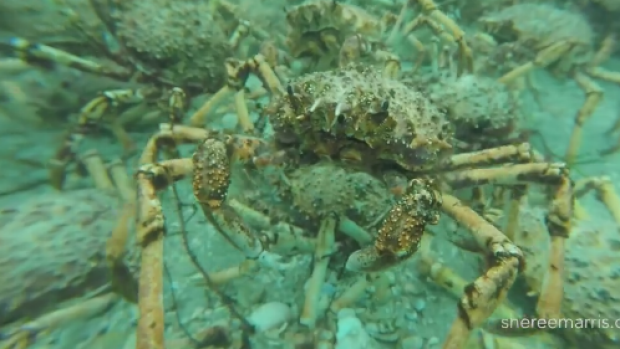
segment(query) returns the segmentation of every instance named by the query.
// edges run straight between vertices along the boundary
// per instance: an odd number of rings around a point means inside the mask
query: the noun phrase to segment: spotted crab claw
[[[408,184],[407,191],[400,201],[395,204],[389,212],[380,229],[374,244],[350,254],[346,264],[346,270],[361,272],[370,272],[384,269],[395,265],[409,258],[418,250],[426,225],[434,225],[438,223],[439,217],[439,209],[441,205],[441,199],[430,180],[414,179]]]

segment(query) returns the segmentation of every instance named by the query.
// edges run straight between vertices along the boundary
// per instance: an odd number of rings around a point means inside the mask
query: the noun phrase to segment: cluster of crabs
[[[613,53],[614,35],[593,29],[589,18],[575,10],[584,4],[560,7],[550,1],[482,1],[473,7],[444,9],[430,0],[379,2],[368,8],[346,2],[323,0],[288,3],[284,11],[253,11],[246,2],[152,0],[145,2],[90,0],[90,7],[100,21],[97,25],[80,21],[80,13],[69,8],[67,15],[94,48],[89,59],[31,38],[14,37],[1,45],[32,66],[56,64],[136,84],[138,88],[105,91],[84,106],[49,165],[51,186],[63,191],[70,166],[87,169],[106,196],[117,191],[127,206],[122,223],[135,211],[135,239],[140,251],[140,271],[133,271],[120,261],[128,232],[117,228],[107,245],[105,256],[96,261],[135,281],[134,288],[120,290],[125,298],[137,298],[141,315],[138,323],[136,349],[164,349],[164,309],[162,305],[163,245],[166,229],[159,193],[189,176],[196,201],[209,224],[248,259],[268,269],[278,263],[281,251],[313,250],[315,260],[300,322],[311,329],[317,326],[316,295],[328,266],[321,260],[346,253],[344,267],[350,272],[378,275],[420,254],[421,271],[459,297],[457,315],[442,347],[465,348],[473,331],[489,325],[488,318],[505,307],[508,291],[523,278],[536,299],[535,317],[549,319],[582,315],[584,311],[565,305],[578,303],[566,281],[565,264],[580,266],[568,249],[577,220],[586,218],[576,199],[593,189],[620,224],[620,202],[608,178],[586,178],[575,183],[568,171],[578,160],[583,127],[603,98],[603,90],[594,79],[620,83],[620,73],[600,67]],[[520,97],[524,93],[537,94],[533,74],[538,69],[546,69],[560,76],[574,79],[586,97],[577,113],[564,159],[549,161],[529,144]],[[135,145],[119,116],[126,106],[141,103],[165,112],[168,119],[143,147],[133,180],[105,168],[101,161],[78,155],[80,141],[100,128],[110,130],[129,152]],[[443,219],[452,219],[470,235],[450,242],[485,257],[481,276],[468,283],[430,256],[430,232]],[[215,131],[209,124],[231,97],[239,128]],[[618,340],[602,328],[595,334],[576,334],[569,340],[602,343],[611,347]],[[29,300],[11,300],[11,317],[2,322],[12,322]],[[201,106],[188,114],[191,100],[205,93],[211,94]],[[250,187],[259,183],[275,190],[277,200]],[[620,3],[596,1],[591,5],[619,12]],[[28,336],[18,331],[6,347],[11,348]],[[183,144],[194,144],[193,156],[181,157]],[[73,297],[76,293],[55,290],[59,297]],[[605,135],[609,137],[620,129],[620,121]],[[530,197],[531,188],[539,188],[543,195]],[[612,146],[600,154],[613,154],[620,146]],[[247,83],[254,74],[260,84]],[[246,188],[235,196],[234,186]]]

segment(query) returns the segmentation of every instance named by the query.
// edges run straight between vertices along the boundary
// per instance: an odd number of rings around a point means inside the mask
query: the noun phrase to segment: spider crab
[[[121,297],[132,302],[137,302],[137,249],[127,248],[131,235],[128,226],[134,211],[135,188],[121,161],[117,160],[106,164],[95,150],[84,154],[81,160],[86,172],[91,175],[96,188],[40,195],[26,203],[1,209],[0,218],[2,249],[0,267],[7,280],[0,289],[0,303],[3,309],[0,319],[0,348],[30,348],[40,339],[42,334],[62,327],[68,323],[102,313]],[[119,198],[123,203],[123,211],[119,210]],[[16,239],[12,232],[19,232],[20,238]],[[78,302],[73,301],[78,298],[83,298]]]
[[[226,17],[226,26],[212,25],[222,13],[221,7],[230,6],[227,2],[219,1],[214,4],[184,0],[172,3],[160,0],[154,0],[143,3],[102,0],[92,0],[91,4],[101,24],[84,23],[87,19],[67,5],[65,10],[78,31],[88,39],[94,58],[87,58],[43,44],[31,42],[25,38],[15,37],[0,45],[14,52],[16,56],[30,64],[47,66],[55,64],[71,67],[84,72],[109,77],[121,82],[129,82],[139,87],[104,91],[81,108],[76,125],[71,128],[50,164],[52,186],[62,188],[65,169],[76,157],[76,147],[79,140],[102,124],[110,124],[110,128],[126,149],[131,149],[135,146],[115,114],[119,107],[142,102],[163,104],[173,94],[177,105],[185,102],[186,95],[192,97],[200,93],[217,91],[221,86],[227,84],[227,60],[234,56],[243,39],[250,35],[250,22],[237,18]],[[251,123],[240,116],[240,122],[244,129],[251,128]],[[178,114],[170,114],[172,123],[179,123]]]
[[[447,41],[458,45],[461,62],[464,69],[471,68],[472,54],[464,39],[464,33],[455,22],[438,9],[437,5],[431,0],[419,0],[415,1],[422,9],[421,14],[407,24],[403,23],[408,5],[403,7],[399,16],[389,13],[379,17],[355,5],[328,0],[314,0],[287,9],[286,18],[288,30],[283,40],[290,56],[295,59],[301,59],[311,71],[332,69],[346,61],[365,59],[370,61],[387,63],[390,67],[385,73],[394,78],[400,67],[400,58],[390,51],[387,44],[392,41],[398,32],[419,50],[419,56],[416,62],[416,69],[421,64],[427,50],[422,42],[413,35],[413,31],[423,26],[428,27]],[[277,65],[279,54],[273,47],[266,46],[263,52],[269,64],[273,66]],[[450,33],[444,32],[445,27]]]
[[[286,10],[286,35],[276,35],[271,39],[263,40],[260,50],[260,56],[274,71],[279,79],[283,81],[287,80],[299,70],[303,72],[332,69],[343,63],[354,60],[367,59],[373,62],[386,62],[386,74],[395,77],[400,69],[400,58],[385,49],[380,40],[389,25],[390,16],[379,19],[357,6],[328,0],[315,0],[292,6]],[[220,88],[206,104],[189,118],[189,125],[203,128],[209,110],[231,92],[236,92],[236,106],[241,119],[248,119],[246,110],[242,109],[243,92],[239,85],[228,83]],[[302,64],[301,69],[292,69],[292,60],[296,60]],[[251,130],[251,125],[243,129]],[[287,49],[282,50],[280,44]],[[229,9],[228,13],[235,12]]]
[[[388,14],[382,18],[377,18],[361,8],[354,5],[325,0],[307,2],[292,7],[287,10],[286,19],[288,29],[284,44],[288,49],[291,56],[297,59],[308,59],[315,62],[311,65],[312,71],[329,69],[338,65],[339,54],[347,39],[356,35],[362,36],[369,46],[374,46],[372,52],[378,59],[396,60],[393,64],[399,65],[397,58],[377,47],[390,25],[391,18]]]
[[[265,110],[273,129],[273,136],[266,138],[227,134],[197,127],[167,125],[147,143],[137,175],[138,191],[138,237],[143,249],[141,287],[148,289],[154,277],[160,277],[164,217],[157,192],[186,176],[191,176],[194,194],[206,218],[224,237],[249,258],[260,260],[270,254],[264,238],[245,223],[228,198],[233,162],[259,167],[282,163],[284,159],[293,163],[327,157],[343,167],[352,166],[379,178],[387,171],[396,168],[408,178],[407,188],[399,200],[388,212],[377,232],[374,243],[351,254],[346,263],[348,270],[364,272],[379,271],[409,258],[416,252],[426,226],[437,224],[442,211],[462,224],[469,231],[489,261],[488,267],[480,277],[466,287],[458,308],[458,315],[445,342],[445,348],[463,347],[472,329],[481,325],[501,302],[524,264],[522,253],[502,232],[450,193],[448,189],[493,184],[512,186],[534,183],[549,186],[554,192],[547,218],[548,233],[551,237],[551,275],[541,298],[545,314],[556,311],[562,296],[562,278],[563,244],[570,231],[573,199],[572,184],[565,164],[540,162],[533,159],[528,144],[502,146],[463,153],[454,153],[453,127],[442,110],[416,86],[391,78],[375,67],[356,64],[347,64],[335,70],[302,75],[283,87],[264,58],[260,55],[237,65],[237,76],[247,77],[251,72],[259,75],[271,93],[271,101]],[[198,144],[192,157],[158,161],[158,154],[165,144]],[[148,319],[138,326],[160,339],[162,324],[152,324]],[[163,312],[160,306],[150,301],[144,304],[150,314]],[[332,216],[323,218],[333,227]]]
[[[585,92],[586,100],[575,116],[575,121],[565,158],[569,166],[574,163],[580,147],[583,127],[596,109],[603,97],[603,90],[592,78],[596,78],[620,84],[620,73],[606,70],[599,66],[610,56],[612,40],[604,40],[598,52],[594,48],[594,33],[586,18],[581,14],[557,8],[550,4],[524,3],[509,6],[481,18],[480,22],[499,43],[512,42],[535,53],[534,58],[519,65],[501,77],[499,81],[508,84],[538,68],[548,68],[559,75],[574,78],[580,88]]]

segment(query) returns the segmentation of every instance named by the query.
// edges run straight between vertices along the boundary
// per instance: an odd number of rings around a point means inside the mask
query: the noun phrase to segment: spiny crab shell
[[[591,53],[594,40],[594,33],[586,18],[582,14],[558,8],[550,4],[523,3],[510,6],[484,16],[478,21],[492,34],[503,41],[518,41],[529,44],[533,50],[540,50],[565,40],[575,45],[571,51],[573,61],[577,53],[587,54]]]
[[[292,81],[288,87],[288,93],[274,98],[267,109],[274,130],[277,143],[284,147],[299,147],[301,151],[309,151],[319,155],[336,156],[343,160],[360,160],[365,163],[383,161],[395,162],[405,169],[413,171],[430,167],[452,148],[453,136],[452,128],[444,113],[424,94],[412,86],[407,86],[400,81],[384,78],[381,72],[370,66],[351,65],[332,71],[308,74]]]
[[[143,70],[161,73],[163,78],[180,86],[199,86],[209,91],[216,91],[224,83],[225,77],[224,61],[234,55],[233,48],[229,45],[227,34],[216,23],[210,2],[183,0],[173,2],[165,0],[153,0],[148,2],[119,2],[118,8],[110,13],[116,29],[117,39]]]
[[[330,0],[320,0],[301,4],[288,9],[286,18],[289,29],[286,42],[293,57],[313,56],[327,50],[337,48],[351,35],[360,34],[367,40],[373,41],[379,38],[385,27],[383,23],[359,7]],[[337,47],[327,47],[331,44]]]
[[[412,82],[426,91],[431,99],[439,106],[444,108],[455,129],[455,138],[467,145],[466,149],[475,150],[495,147],[504,144],[516,136],[515,131],[522,116],[522,106],[518,97],[503,84],[492,78],[478,75],[466,75],[458,77],[451,74],[421,74],[417,73],[411,78]]]
[[[290,190],[293,203],[301,212],[313,217],[322,217],[332,212],[349,218],[358,224],[365,227],[377,225],[391,204],[391,195],[384,183],[366,172],[359,171],[328,161],[324,161],[308,166],[303,166],[297,169],[289,175],[291,186]]]
[[[109,284],[110,269],[106,257],[106,250],[109,238],[118,221],[118,197],[93,189],[87,189],[57,193],[43,194],[13,205],[0,208],[0,273],[3,279],[0,285],[0,326],[22,319],[32,319],[48,311],[56,309],[60,303],[82,296]],[[137,270],[138,252],[131,248],[126,256],[133,276]]]

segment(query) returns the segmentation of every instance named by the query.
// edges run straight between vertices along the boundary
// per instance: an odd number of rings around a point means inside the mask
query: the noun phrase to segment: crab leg
[[[339,52],[339,65],[341,68],[347,66],[347,65],[360,59],[363,55],[367,54],[367,50],[369,49],[368,44],[361,35],[357,34],[347,38],[343,43]]]
[[[124,80],[130,77],[130,72],[119,67],[113,67],[105,66],[95,62],[84,59],[70,53],[45,45],[31,42],[22,38],[12,38],[4,44],[14,51],[17,57],[27,63],[41,63],[45,64],[54,63],[76,69],[82,71]]]
[[[202,129],[166,124],[161,124],[159,132],[149,139],[140,158],[141,166],[136,175],[137,189],[137,214],[136,218],[137,240],[142,249],[139,285],[139,302],[140,318],[138,323],[137,342],[136,349],[163,349],[164,315],[162,299],[163,289],[163,239],[165,231],[164,218],[160,201],[156,191],[164,189],[170,185],[172,181],[180,180],[185,176],[192,173],[194,167],[191,159],[180,159],[166,160],[157,164],[158,156],[162,146],[172,146],[182,143],[194,143],[208,136],[209,131]]]
[[[186,103],[187,97],[185,93],[182,89],[178,87],[174,87],[170,92],[168,102],[168,108],[169,122],[174,125],[181,123],[185,112],[186,107]]]
[[[420,272],[430,278],[431,280],[444,289],[451,295],[456,298],[462,297],[462,291],[468,288],[468,282],[464,279],[456,272],[433,257],[429,250],[432,239],[429,235],[425,235],[420,251],[420,255],[417,266]],[[502,318],[519,318],[514,310],[500,302],[495,310],[495,314]]]
[[[93,179],[96,188],[105,191],[109,193],[118,192],[127,204],[116,226],[107,242],[106,249],[106,256],[111,273],[112,280],[114,291],[120,293],[125,298],[131,301],[135,301],[136,291],[134,280],[128,280],[127,276],[132,274],[128,270],[122,259],[125,251],[125,246],[128,235],[128,230],[127,226],[128,222],[134,215],[135,208],[133,202],[135,197],[135,193],[128,177],[120,161],[115,162],[111,164],[111,168],[110,175],[99,154],[95,149],[82,156],[81,162]],[[116,183],[116,188],[112,181]]]
[[[546,221],[548,232],[551,238],[551,255],[547,282],[541,294],[537,307],[538,315],[545,318],[555,318],[559,316],[563,293],[562,281],[564,260],[564,242],[570,233],[574,196],[572,183],[568,176],[568,170],[565,164],[531,163],[525,164],[509,165],[499,168],[463,170],[445,174],[445,180],[456,188],[487,183],[510,185],[521,185],[531,183],[536,183],[552,185],[556,188],[555,195],[551,203],[549,212]]]
[[[289,68],[293,60],[277,48],[275,43],[273,40],[269,40],[262,43],[259,50],[260,54],[265,58],[265,62],[271,67],[273,67],[277,77],[281,81],[286,81],[290,80],[289,77],[292,74]],[[256,95],[256,91],[254,94]]]
[[[124,260],[127,242],[130,234],[129,222],[136,217],[136,207],[135,202],[126,202],[123,207],[121,215],[118,220],[116,225],[106,243],[106,260],[111,273],[112,290],[116,293],[120,294],[124,299],[133,303],[138,303],[138,282],[133,276]]]
[[[407,2],[404,2],[394,24],[386,41],[388,43],[392,43],[395,39],[399,30],[401,27],[406,15],[409,4],[408,0]]]
[[[189,124],[195,127],[204,127],[206,120],[206,118],[210,111],[228,95],[231,91],[230,86],[226,85],[221,88],[214,94],[197,110],[190,116],[189,120]]]
[[[592,115],[600,103],[603,97],[603,90],[590,78],[584,74],[577,72],[574,78],[578,85],[585,93],[586,99],[576,116],[575,121],[565,157],[565,161],[570,165],[574,163],[576,157],[581,143],[583,127],[585,123]]]
[[[611,82],[618,84],[620,84],[620,72],[614,71],[609,71],[599,67],[587,69],[587,74],[592,77]],[[620,117],[614,123],[612,127],[604,133],[609,136],[620,130]],[[608,155],[617,152],[620,148],[620,143],[616,145],[602,151],[600,155]]]
[[[512,240],[517,232],[519,225],[519,213],[522,207],[524,207],[527,201],[527,185],[518,185],[511,188],[510,195],[511,196],[509,205],[508,210],[506,226],[505,230],[505,234],[508,238]]]
[[[174,125],[166,123],[162,123],[160,126],[160,130],[148,140],[140,159],[140,163],[145,164],[151,163],[156,161],[162,148],[182,144],[196,144],[208,137],[212,133],[209,130],[202,128],[180,125]]]
[[[424,14],[420,14],[404,28],[403,32],[408,39],[417,48],[419,56],[414,64],[414,73],[420,67],[424,59],[428,54],[426,47],[414,36],[413,32],[421,26],[424,25],[430,28],[436,36],[440,38],[444,42],[454,44],[455,42],[454,37],[444,31],[441,25],[429,18]],[[437,60],[437,55],[434,55],[433,59]]]
[[[597,68],[593,68],[588,70],[588,75],[599,79],[604,80],[618,84],[620,84],[620,72],[615,71],[611,71],[598,67]]]
[[[70,306],[64,307],[52,312],[45,314],[22,325],[13,331],[8,333],[0,333],[0,337],[7,338],[0,343],[2,349],[14,349],[12,348],[26,349],[32,347],[33,342],[37,335],[44,331],[49,331],[76,320],[93,318],[108,309],[118,299],[112,292],[104,295],[89,299]]]
[[[229,38],[229,43],[233,49],[237,49],[243,40],[247,37],[250,32],[250,23],[244,20],[240,20],[238,25],[233,32]]]
[[[60,190],[64,184],[66,168],[70,162],[74,160],[76,150],[84,136],[90,132],[96,127],[111,109],[123,104],[136,103],[145,99],[145,90],[137,90],[125,89],[123,90],[115,90],[105,91],[85,105],[80,112],[77,125],[66,135],[61,146],[56,152],[55,156],[50,161],[50,179],[54,187]],[[133,143],[120,124],[113,121],[112,130],[127,150],[133,148]]]
[[[313,270],[307,285],[304,304],[300,319],[300,323],[311,328],[315,327],[318,315],[317,312],[321,293],[321,289],[324,283],[328,268],[330,255],[335,251],[335,233],[337,222],[336,217],[328,217],[323,219],[318,233],[317,246],[314,257],[314,263]]]
[[[107,113],[121,105],[132,104],[142,102],[152,92],[145,89],[121,89],[119,90],[111,90],[102,92],[99,96],[93,99],[84,106],[80,111],[77,127],[78,132],[84,132],[100,123]]]
[[[562,163],[528,163],[526,164],[520,164],[506,165],[502,167],[479,169],[466,169],[442,174],[443,178],[455,189],[486,184],[513,185],[520,184],[535,183],[559,185],[562,178],[566,177],[568,170],[566,165]]]
[[[247,259],[239,264],[225,269],[214,272],[209,272],[209,276],[211,284],[216,285],[222,285],[246,275],[256,271],[258,264],[253,260],[247,260]],[[194,276],[190,277],[195,280],[200,284],[204,286],[205,282],[204,276],[199,273]]]
[[[363,297],[366,293],[366,291],[370,284],[367,279],[367,275],[361,275],[357,277],[356,281],[337,298],[330,304],[330,310],[335,313],[342,309],[351,307]]]
[[[524,143],[517,145],[509,145],[473,152],[454,155],[444,160],[436,167],[441,170],[451,170],[483,166],[488,166],[509,163],[521,163],[523,164],[531,162],[533,157],[531,148],[528,143]],[[519,210],[526,198],[526,191],[520,186],[515,186],[512,190],[512,197],[508,211],[507,220],[506,235],[511,238],[518,227],[518,220]]]
[[[109,193],[112,193],[116,191],[115,187],[112,181],[107,172],[106,168],[102,159],[98,151],[92,150],[85,154],[81,159],[82,164],[84,165],[87,171],[93,179],[96,188]]]
[[[543,68],[556,61],[561,57],[572,49],[573,45],[569,42],[565,41],[561,41],[550,46],[540,51],[533,60],[515,68],[501,77],[500,77],[498,81],[505,84],[509,84],[518,78],[525,75],[536,68]]]
[[[440,23],[452,32],[453,40],[458,44],[459,50],[459,56],[458,75],[460,76],[465,73],[472,73],[474,69],[473,66],[473,54],[465,39],[465,34],[463,31],[453,20],[440,10],[433,0],[417,0],[418,3],[422,8],[426,15]]]
[[[488,252],[490,267],[486,272],[472,283],[465,287],[465,292],[458,306],[457,317],[451,328],[443,347],[445,349],[460,349],[464,346],[473,329],[480,326],[495,310],[502,302],[517,276],[519,269],[523,267],[522,253],[505,235],[470,208],[466,206],[453,196],[443,193],[442,210],[470,231],[481,249]]]
[[[122,198],[126,202],[130,202],[134,201],[136,196],[135,189],[135,184],[132,179],[128,175],[124,165],[119,158],[107,164],[107,168],[108,172],[115,186],[117,191]]]
[[[614,134],[616,132],[620,131],[620,117],[618,117],[614,122],[614,123],[610,129],[605,132],[605,135],[610,136]]]
[[[124,202],[122,212],[114,229],[106,244],[106,260],[111,271],[113,288],[115,292],[119,293],[127,300],[137,303],[137,280],[127,277],[132,275],[123,259],[126,251],[126,246],[130,233],[129,221],[135,218],[136,212],[136,195],[135,184],[127,174],[124,164],[119,160],[115,160],[107,165],[107,170],[116,188],[117,193],[120,195]]]
[[[595,54],[589,63],[589,67],[597,67],[607,61],[615,49],[616,39],[614,34],[609,34],[602,40],[599,50]]]
[[[244,61],[240,61],[232,59],[228,59],[226,63],[227,74],[228,76],[227,84],[223,87],[209,100],[194,113],[190,118],[190,124],[197,127],[201,127],[205,124],[205,120],[208,113],[219,101],[225,97],[232,91],[236,91],[235,100],[235,105],[239,122],[246,133],[252,133],[254,126],[250,119],[248,110],[245,101],[244,87],[250,73],[253,72],[258,75],[267,86],[271,93],[275,94],[279,94],[283,91],[279,80],[272,69],[268,64],[263,56],[259,54],[248,60]]]
[[[442,170],[452,170],[482,166],[487,166],[506,163],[526,163],[532,160],[531,147],[528,143],[523,143],[516,145],[509,145],[477,151],[453,155],[440,162],[433,171]]]
[[[317,239],[313,237],[306,237],[307,233],[299,227],[291,225],[280,221],[275,225],[270,218],[255,210],[245,205],[234,199],[230,199],[228,203],[248,224],[262,229],[272,231],[277,235],[269,240],[277,242],[269,245],[270,250],[280,254],[289,254],[296,251],[311,253],[316,251]]]
[[[207,218],[223,236],[250,258],[257,258],[261,261],[273,262],[273,257],[263,250],[261,240],[243,224],[225,202],[230,178],[230,160],[251,161],[257,147],[263,143],[255,139],[224,135],[197,128],[162,124],[160,132],[148,141],[140,160],[142,164],[136,176],[138,185],[137,222],[137,240],[142,247],[142,255],[139,288],[139,299],[140,319],[138,323],[137,349],[163,349],[163,305],[161,301],[163,277],[163,252],[164,220],[160,201],[156,192],[165,188],[189,174],[193,175],[194,194]],[[161,147],[175,145],[179,143],[193,143],[204,138],[191,159],[175,159],[156,162]]]
[[[427,50],[423,43],[413,34],[406,35],[408,41],[417,49],[417,56],[413,65],[412,72],[413,73],[417,72],[422,65],[424,61],[428,54]]]
[[[162,301],[163,289],[163,240],[165,233],[164,218],[160,201],[156,192],[165,188],[173,181],[178,180],[191,173],[193,169],[192,159],[175,159],[161,162],[142,165],[136,175],[138,199],[137,204],[137,241],[141,247],[141,265],[139,283],[139,306],[140,316],[138,323],[136,349],[164,349],[164,310]]]
[[[605,176],[606,177],[588,178],[579,181],[575,183],[575,196],[581,196],[591,189],[595,190],[597,198],[600,201],[604,204],[616,222],[620,225],[620,196],[618,195],[610,178]]]

